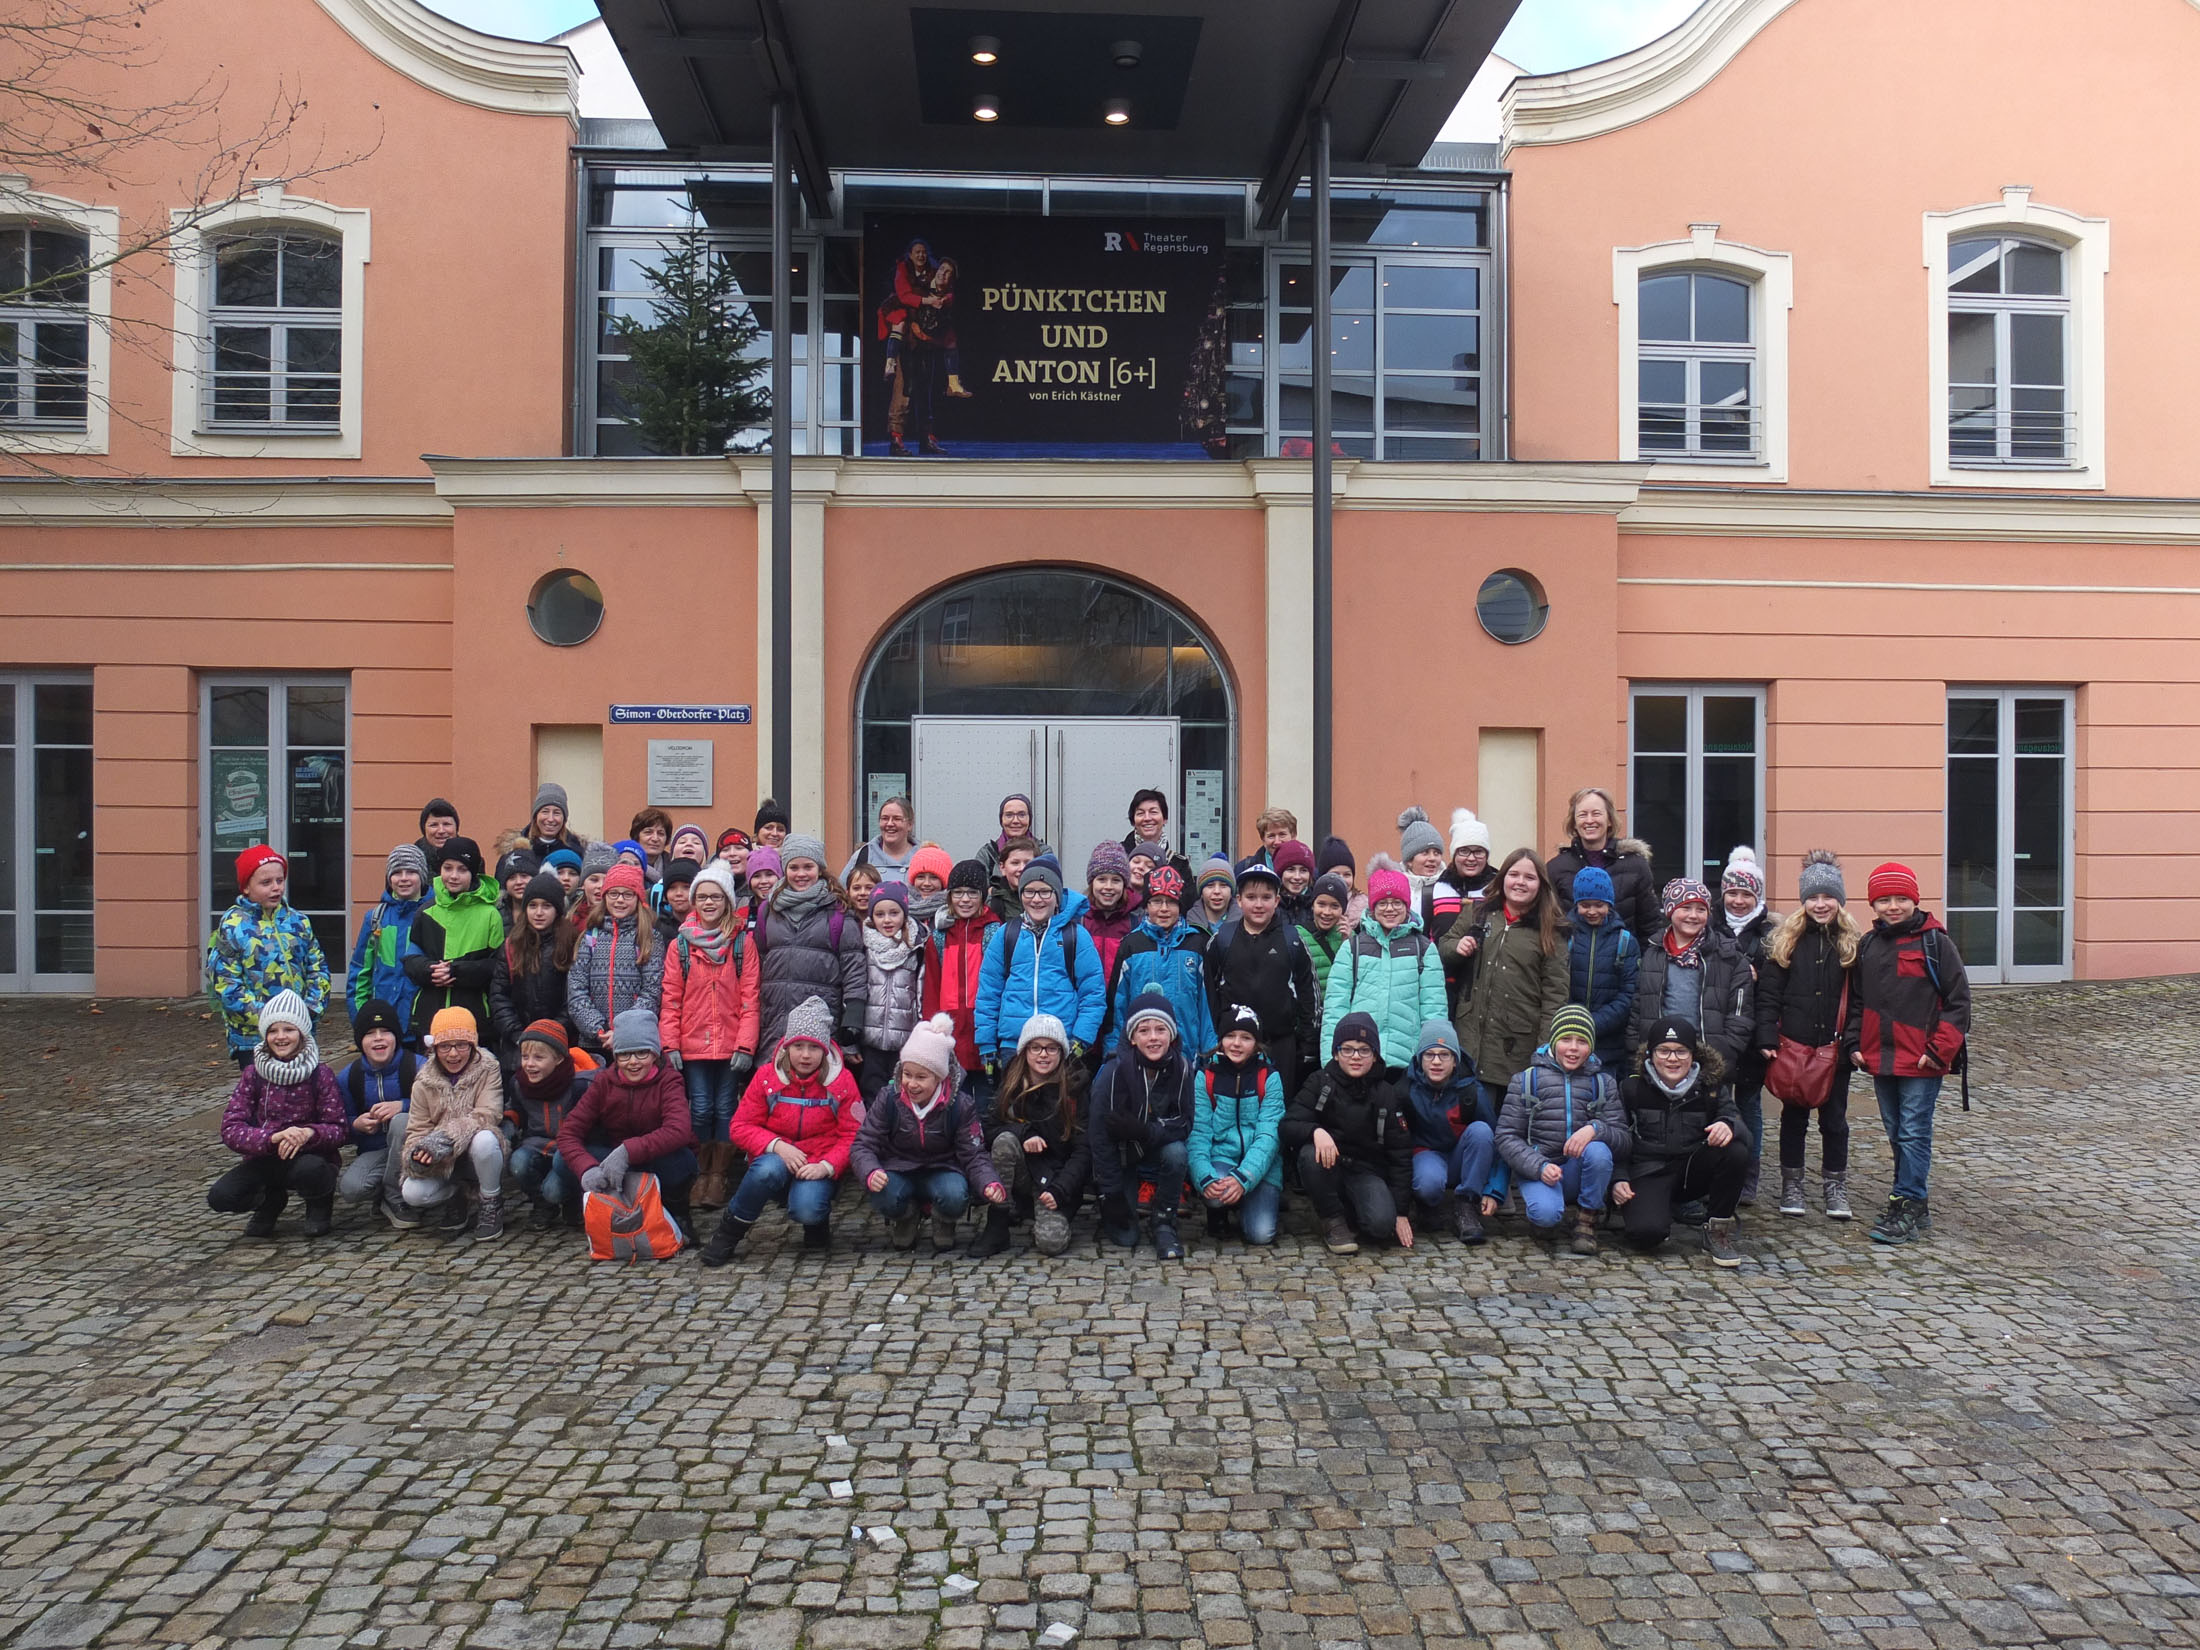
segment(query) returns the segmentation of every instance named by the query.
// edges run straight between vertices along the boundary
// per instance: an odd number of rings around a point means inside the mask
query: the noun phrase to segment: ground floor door
[[[913,801],[921,837],[940,842],[959,860],[997,832],[998,806],[1004,797],[1018,792],[1031,798],[1038,831],[1060,852],[1066,887],[1082,888],[1087,857],[1100,841],[1125,834],[1130,797],[1141,788],[1157,789],[1172,797],[1179,794],[1180,736],[1176,718],[1106,717],[1062,718],[919,716],[912,719]]]
[[[340,983],[348,961],[349,865],[348,816],[348,684],[340,678],[259,678],[205,680],[202,701],[205,873],[208,926],[233,904],[239,892],[234,865],[242,849],[265,842],[283,853],[289,864],[288,902],[310,919],[333,977]]]
[[[1984,982],[2067,980],[2072,972],[2073,813],[2072,694],[2062,690],[1956,688],[1949,692],[1946,825],[1947,923],[1972,979]]]
[[[92,686],[89,679],[0,674],[0,992],[89,992],[94,984]]]

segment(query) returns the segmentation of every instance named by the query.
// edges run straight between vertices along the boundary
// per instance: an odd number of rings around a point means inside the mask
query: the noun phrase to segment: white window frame
[[[95,973],[40,973],[35,970],[36,920],[36,758],[34,692],[40,686],[92,686],[91,674],[81,671],[0,671],[0,677],[15,688],[15,726],[9,731],[13,747],[3,759],[15,763],[13,856],[18,886],[8,892],[15,903],[16,953],[0,953],[0,990],[11,994],[84,993],[95,991]],[[93,926],[95,967],[98,943],[98,853],[95,833],[94,852]],[[98,784],[95,701],[94,785]]]
[[[1685,816],[1687,841],[1682,844],[1682,862],[1688,873],[1704,879],[1706,855],[1703,845],[1703,702],[1706,697],[1753,698],[1755,706],[1754,756],[1756,806],[1751,839],[1761,864],[1770,864],[1770,845],[1765,839],[1768,814],[1766,692],[1764,684],[1741,682],[1670,682],[1647,680],[1629,682],[1626,758],[1630,809],[1636,792],[1635,764],[1638,753],[1636,702],[1641,697],[1682,697],[1687,701],[1685,759],[1687,784]],[[1719,851],[1720,862],[1735,844],[1724,844]]]
[[[1941,843],[1944,869],[1948,867],[1947,810],[1950,762],[1956,759],[1947,749],[1946,712],[1955,700],[1998,700],[1996,770],[1996,876],[2001,895],[1996,908],[1996,964],[1965,958],[1966,973],[1976,984],[2064,982],[2074,978],[2076,854],[2075,785],[2078,761],[2075,690],[2058,687],[1950,685],[1944,694],[1942,813]],[[2013,962],[2015,839],[2015,707],[2018,700],[2058,700],[2063,708],[2062,858],[2062,954],[2059,963],[2018,965]],[[1947,870],[1944,894],[1953,894],[1952,870]],[[1942,916],[1949,912],[1944,898]]]
[[[1970,488],[2107,489],[2105,438],[2105,283],[2110,264],[2110,222],[2035,203],[2027,186],[2009,186],[1997,203],[1923,215],[1928,334],[1927,345],[1931,485]],[[2054,245],[2063,251],[2070,320],[2066,336],[2065,391],[2071,431],[2069,455],[2062,461],[2027,464],[1995,460],[1970,463],[1952,458],[1949,425],[1949,250],[1954,241],[2003,235]]]
[[[1789,314],[1793,306],[1792,255],[1719,239],[1719,223],[1690,224],[1688,239],[1613,249],[1613,297],[1619,321],[1618,377],[1619,455],[1623,461],[1654,464],[1651,480],[1763,481],[1785,483],[1789,472]],[[1730,458],[1692,454],[1677,459],[1657,450],[1645,452],[1640,445],[1639,372],[1641,352],[1639,284],[1648,274],[1718,273],[1748,284],[1755,363],[1753,389],[1757,402],[1759,445],[1755,455]]]
[[[173,210],[176,301],[171,447],[174,455],[255,458],[357,458],[361,456],[365,267],[370,258],[370,212],[287,195],[279,182],[261,182],[253,195],[194,218],[190,210]],[[314,229],[340,240],[342,251],[341,377],[339,419],[333,427],[270,429],[265,431],[209,430],[205,424],[211,404],[213,261],[209,251],[218,240],[253,230]]]
[[[120,210],[95,206],[32,190],[25,176],[0,173],[0,221],[66,229],[86,235],[90,266],[88,300],[85,312],[88,324],[85,427],[81,430],[0,429],[0,451],[53,455],[104,455],[109,451],[112,336],[112,267],[119,253]]]

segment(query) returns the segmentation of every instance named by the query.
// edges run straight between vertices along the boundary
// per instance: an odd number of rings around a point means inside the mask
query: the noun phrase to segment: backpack
[[[354,1061],[346,1076],[346,1087],[355,1117],[367,1108],[365,1060]],[[401,1049],[397,1064],[398,1084],[406,1096],[410,1095],[418,1069],[418,1061],[414,1055]]]
[[[1391,1127],[1393,1119],[1403,1115],[1386,1104],[1378,1104],[1374,1111],[1377,1141],[1381,1140]],[[1313,1110],[1317,1118],[1324,1116],[1334,1093],[1334,1081],[1325,1073]]]
[[[687,1239],[665,1210],[657,1177],[647,1172],[629,1175],[620,1193],[583,1192],[583,1220],[591,1259],[633,1262],[669,1259],[678,1253]]]
[[[675,936],[675,949],[678,957],[681,976],[684,982],[689,975],[692,943],[684,929]],[[735,973],[739,973],[743,942],[747,934],[747,929],[736,929],[731,939],[728,952],[728,961]],[[831,936],[834,949],[838,951],[839,935],[837,927]]]
[[[1938,947],[1937,937],[1941,930],[1928,928],[1921,934],[1921,953],[1925,968],[1940,1003],[1945,1004],[1946,998],[1936,957]],[[1972,1110],[1968,1082],[1968,1059],[1970,1039],[1967,1033],[1951,1067],[1951,1073],[1959,1077],[1962,1108],[1966,1113]]]
[[[1211,1109],[1217,1104],[1215,1092],[1215,1073],[1212,1065],[1202,1066],[1200,1074],[1204,1084],[1206,1100]],[[1256,1097],[1264,1097],[1267,1082],[1275,1073],[1264,1060],[1256,1064]]]

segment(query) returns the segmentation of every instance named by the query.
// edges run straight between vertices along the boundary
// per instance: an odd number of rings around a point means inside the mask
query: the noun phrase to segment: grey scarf
[[[255,1068],[266,1084],[275,1087],[294,1087],[307,1081],[321,1063],[316,1040],[308,1034],[296,1055],[286,1061],[278,1060],[270,1054],[264,1041],[256,1047],[254,1055]]]
[[[830,906],[837,898],[827,880],[821,877],[806,889],[798,890],[784,882],[774,891],[770,904],[770,914],[794,922],[800,922]]]
[[[1654,1085],[1669,1098],[1677,1100],[1686,1098],[1693,1088],[1700,1073],[1700,1064],[1693,1059],[1688,1069],[1678,1084],[1668,1084],[1653,1061],[1646,1066],[1645,1071]]]

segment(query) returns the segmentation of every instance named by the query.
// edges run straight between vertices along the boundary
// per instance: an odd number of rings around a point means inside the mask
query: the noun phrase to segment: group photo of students
[[[1487,825],[1462,807],[1442,830],[1417,806],[1367,864],[1338,836],[1309,846],[1288,809],[1261,812],[1249,854],[1188,863],[1160,789],[1129,798],[1126,833],[1070,868],[1036,836],[1030,799],[1004,797],[994,837],[956,850],[922,839],[907,797],[879,805],[874,834],[837,862],[776,803],[716,835],[646,807],[617,841],[585,842],[570,829],[567,792],[544,783],[526,820],[480,844],[442,798],[420,810],[418,839],[396,845],[340,975],[287,897],[288,864],[264,845],[237,858],[238,897],[206,941],[206,980],[239,1072],[220,1130],[236,1161],[209,1188],[207,1204],[270,1239],[295,1197],[308,1239],[331,1233],[340,1204],[449,1238],[492,1243],[520,1223],[551,1232],[629,1218],[611,1252],[657,1256],[694,1246],[704,1268],[725,1267],[776,1207],[818,1252],[867,1204],[896,1248],[1063,1254],[1079,1239],[1181,1259],[1189,1230],[1213,1244],[1272,1245],[1294,1206],[1330,1253],[1486,1241],[1518,1227],[1554,1256],[1593,1258],[1604,1241],[1649,1253],[1689,1226],[1716,1267],[1741,1265],[1740,1211],[1851,1221],[1849,1095],[1855,1073],[1870,1078],[1892,1155],[1891,1189],[1869,1237],[1902,1245],[1929,1234],[1932,1131],[1942,1080],[1964,1066],[1971,1000],[1960,954],[1903,863],[1869,871],[1860,921],[1839,859],[1809,852],[1780,914],[1753,846],[1734,845],[1718,883],[1657,877],[1607,790],[1576,790],[1548,855],[1516,845],[1497,858]],[[316,1031],[338,994],[358,1055],[339,1071],[322,1061]]]

